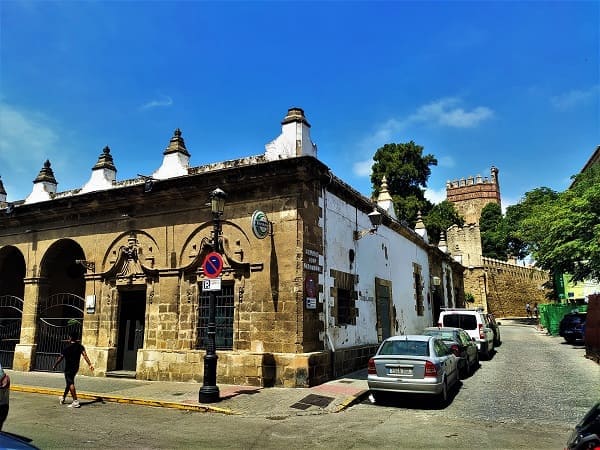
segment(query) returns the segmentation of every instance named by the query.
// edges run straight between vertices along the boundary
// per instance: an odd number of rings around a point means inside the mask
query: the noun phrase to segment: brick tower
[[[457,211],[465,218],[465,224],[478,224],[483,207],[489,203],[496,203],[501,206],[501,200],[498,173],[498,169],[492,165],[491,170],[491,176],[489,179],[480,175],[447,182],[446,187],[447,200],[455,205]]]

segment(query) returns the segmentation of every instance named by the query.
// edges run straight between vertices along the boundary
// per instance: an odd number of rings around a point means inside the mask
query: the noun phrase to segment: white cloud
[[[171,97],[167,96],[160,96],[163,98],[152,100],[150,101],[141,106],[140,109],[145,110],[157,107],[167,107],[173,105],[173,101]]]
[[[0,175],[7,194],[8,201],[23,200],[31,191],[32,183],[46,160],[50,160],[58,182],[60,186],[67,186],[71,179],[81,176],[80,158],[74,158],[75,154],[70,144],[72,136],[71,130],[64,130],[59,123],[41,112],[26,110],[5,102],[0,101]]]
[[[482,105],[468,110],[458,106],[463,102],[460,98],[445,97],[418,107],[415,112],[405,117],[391,118],[376,126],[373,132],[362,139],[359,144],[359,151],[363,154],[372,152],[383,145],[397,139],[399,134],[410,126],[421,124],[444,127],[459,128],[473,128],[494,115],[493,110]],[[365,161],[355,162],[353,169],[355,174],[361,176],[366,176],[370,175],[371,160],[367,169]],[[442,167],[454,167],[454,160],[450,157],[445,157],[438,161]]]
[[[503,196],[502,195],[501,204],[502,213],[505,214],[508,207],[511,206],[518,204],[522,199],[520,198],[517,199],[509,197]]]
[[[595,85],[586,90],[574,90],[552,97],[551,100],[552,105],[559,110],[567,110],[582,104],[584,104],[595,99],[598,101],[598,96],[600,93],[600,85]]]
[[[59,136],[49,118],[41,114],[18,110],[12,106],[5,103],[0,103],[0,169],[5,180],[9,173],[11,177],[18,177],[24,174],[31,174],[31,164],[37,166],[34,177],[42,166],[45,159],[49,157],[50,150],[57,145]]]
[[[463,108],[455,106],[460,103],[460,99],[454,98],[443,98],[422,106],[412,115],[407,120],[411,122],[422,123],[429,123],[458,128],[469,128],[477,126],[481,122],[493,116],[493,111],[489,108],[481,106],[477,107],[470,111],[465,111]]]
[[[438,204],[445,200],[446,200],[446,191],[445,186],[444,188],[437,190],[432,189],[430,188],[426,188],[425,191],[424,195],[426,199],[427,199],[434,204]]]
[[[371,174],[371,170],[373,163],[373,159],[368,159],[370,160],[366,160],[355,162],[353,165],[353,173],[358,176],[363,177],[369,177]]]

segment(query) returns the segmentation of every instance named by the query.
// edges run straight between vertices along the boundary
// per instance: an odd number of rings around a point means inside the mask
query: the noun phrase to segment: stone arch
[[[44,281],[44,291],[40,293],[40,297],[49,297],[55,294],[62,293],[67,293],[76,295],[80,297],[84,297],[86,284],[84,276],[86,269],[79,261],[84,261],[86,258],[82,248],[76,241],[66,238],[55,242],[47,249],[42,258],[40,266],[40,276]]]
[[[5,295],[11,295],[23,299],[24,293],[24,280],[26,273],[26,265],[24,256],[18,248],[10,245],[0,248],[0,296]]]
[[[26,271],[25,259],[19,249],[13,246],[5,246],[0,249],[0,363],[3,368],[12,368],[15,347],[19,340],[21,328],[23,310],[24,282]]]
[[[202,263],[202,256],[208,252],[204,247],[212,245],[212,222],[206,222],[195,228],[184,243],[179,258],[179,267],[186,268],[194,267]],[[252,252],[252,242],[249,235],[245,230],[235,223],[224,220],[221,221],[222,235],[226,249],[226,257],[231,259],[230,263],[237,263],[248,262],[248,259]]]

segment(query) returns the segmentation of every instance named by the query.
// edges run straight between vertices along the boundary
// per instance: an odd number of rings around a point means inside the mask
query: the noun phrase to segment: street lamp
[[[207,327],[207,331],[206,352],[204,358],[204,368],[203,385],[199,392],[199,403],[212,403],[220,401],[220,395],[218,386],[216,384],[217,365],[216,342],[216,292],[211,290],[209,293],[209,315]],[[213,252],[221,253],[221,246],[220,242],[221,228],[220,218],[224,210],[226,194],[223,190],[217,188],[210,193],[211,206],[211,210],[213,217],[213,229],[212,233],[213,247]]]
[[[359,231],[357,230],[354,231],[353,236],[354,240],[359,240],[367,234],[374,234],[382,222],[382,214],[378,211],[376,207],[374,207],[373,211],[367,215],[371,223],[372,227],[369,229]]]

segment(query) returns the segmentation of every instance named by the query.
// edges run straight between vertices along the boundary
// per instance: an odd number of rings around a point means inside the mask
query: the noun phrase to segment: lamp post
[[[369,229],[360,231],[356,230],[354,231],[353,236],[354,240],[359,240],[367,234],[374,234],[382,222],[382,214],[378,211],[376,207],[374,207],[373,211],[367,215],[371,223],[372,227]]]
[[[203,384],[199,392],[199,403],[211,403],[218,402],[220,398],[219,388],[216,384],[217,365],[216,342],[216,291],[210,291],[209,296],[209,315],[207,327],[207,331],[206,352],[204,358],[204,369]],[[217,188],[210,193],[211,206],[211,210],[213,218],[212,244],[214,252],[221,254],[222,252],[220,240],[221,230],[220,218],[223,213],[224,209],[226,194],[223,190]]]

